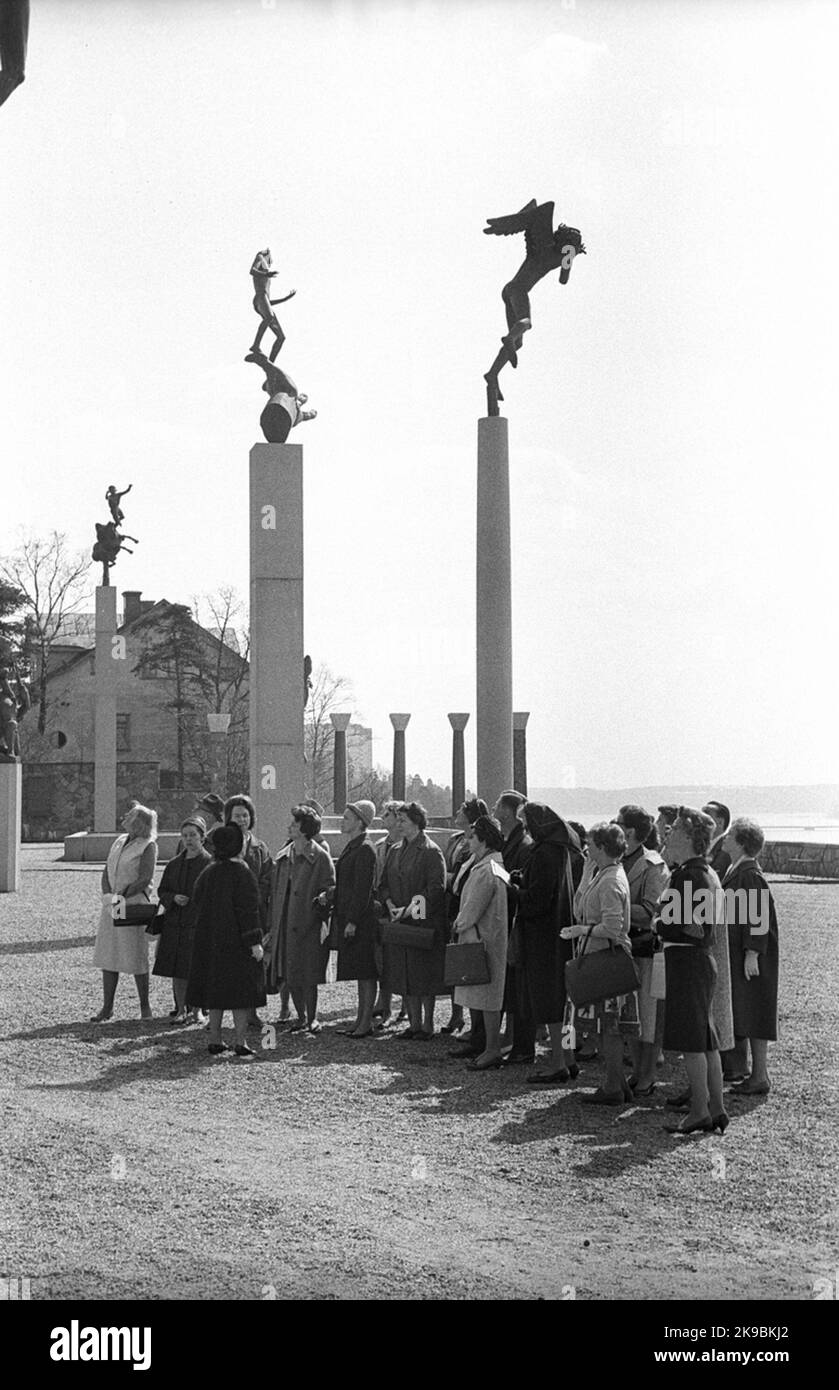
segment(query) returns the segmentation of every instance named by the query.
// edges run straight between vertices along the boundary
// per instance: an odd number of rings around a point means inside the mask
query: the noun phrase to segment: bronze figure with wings
[[[512,280],[505,285],[502,294],[505,307],[508,331],[502,338],[502,346],[485,378],[487,383],[488,415],[498,415],[498,403],[503,400],[498,384],[498,374],[507,362],[515,368],[524,333],[532,327],[529,293],[542,278],[555,268],[560,270],[559,283],[567,283],[574,257],[585,252],[580,230],[561,223],[553,230],[554,202],[539,204],[533,199],[517,213],[501,217],[487,219],[488,225],[483,229],[486,235],[508,236],[523,232],[525,237],[526,257]]]

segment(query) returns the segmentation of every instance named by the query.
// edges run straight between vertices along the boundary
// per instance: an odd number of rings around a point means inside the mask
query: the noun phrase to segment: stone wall
[[[23,763],[23,790],[22,839],[29,842],[63,840],[66,835],[87,830],[93,825],[94,790],[94,762]],[[150,761],[117,763],[117,822],[121,820],[132,801],[136,800],[157,810],[160,829],[176,829],[185,816],[193,810],[197,798],[207,792],[207,787],[161,791],[159,787],[159,763]]]

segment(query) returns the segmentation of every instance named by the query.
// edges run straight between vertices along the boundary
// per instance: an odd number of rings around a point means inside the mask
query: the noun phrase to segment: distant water
[[[764,831],[767,841],[785,841],[839,844],[839,822],[831,821],[820,823],[812,817],[802,816],[776,816],[754,816]],[[600,821],[609,821],[614,814],[614,810],[598,814],[590,812],[580,814],[573,812],[562,812],[565,819],[575,820],[588,828]]]

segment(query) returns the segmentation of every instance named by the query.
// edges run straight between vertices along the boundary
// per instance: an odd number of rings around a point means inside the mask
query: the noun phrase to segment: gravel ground
[[[26,848],[21,894],[0,897],[1,1000],[0,1095],[4,1181],[0,1198],[0,1275],[30,1277],[32,1298],[259,1299],[264,1298],[809,1299],[817,1279],[833,1278],[839,1264],[836,1189],[837,1125],[836,1000],[839,977],[839,885],[775,882],[783,960],[782,1040],[770,1053],[774,1089],[769,1098],[731,1103],[732,1122],[725,1136],[674,1139],[662,1132],[664,1091],[617,1113],[580,1106],[579,1095],[601,1079],[596,1064],[584,1068],[576,1085],[540,1091],[524,1086],[522,1070],[473,1076],[447,1054],[448,1038],[407,1045],[389,1037],[352,1042],[329,1031],[353,1011],[354,986],[334,985],[322,990],[324,1031],[317,1039],[282,1036],[254,1062],[209,1058],[203,1029],[175,1029],[164,1016],[141,1024],[132,980],[121,980],[114,1022],[98,1028],[83,1021],[100,1005],[100,976],[90,965],[99,903],[98,866],[62,865],[57,848]],[[152,980],[152,1006],[159,1016],[171,1007],[168,982]],[[681,1069],[670,1058],[661,1081],[678,1082]],[[438,1026],[448,1015],[446,1000],[438,1006]]]

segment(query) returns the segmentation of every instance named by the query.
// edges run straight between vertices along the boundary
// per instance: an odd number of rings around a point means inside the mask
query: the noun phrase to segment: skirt
[[[665,1015],[663,1045],[665,1051],[699,1053],[719,1050],[719,1038],[712,1016],[712,1004],[717,976],[716,964],[709,952],[699,947],[677,945],[665,947],[666,984]]]
[[[136,975],[147,974],[149,969],[148,948],[149,939],[143,925],[115,925],[112,918],[112,894],[102,894],[102,903],[93,959],[93,965],[102,970]]]

